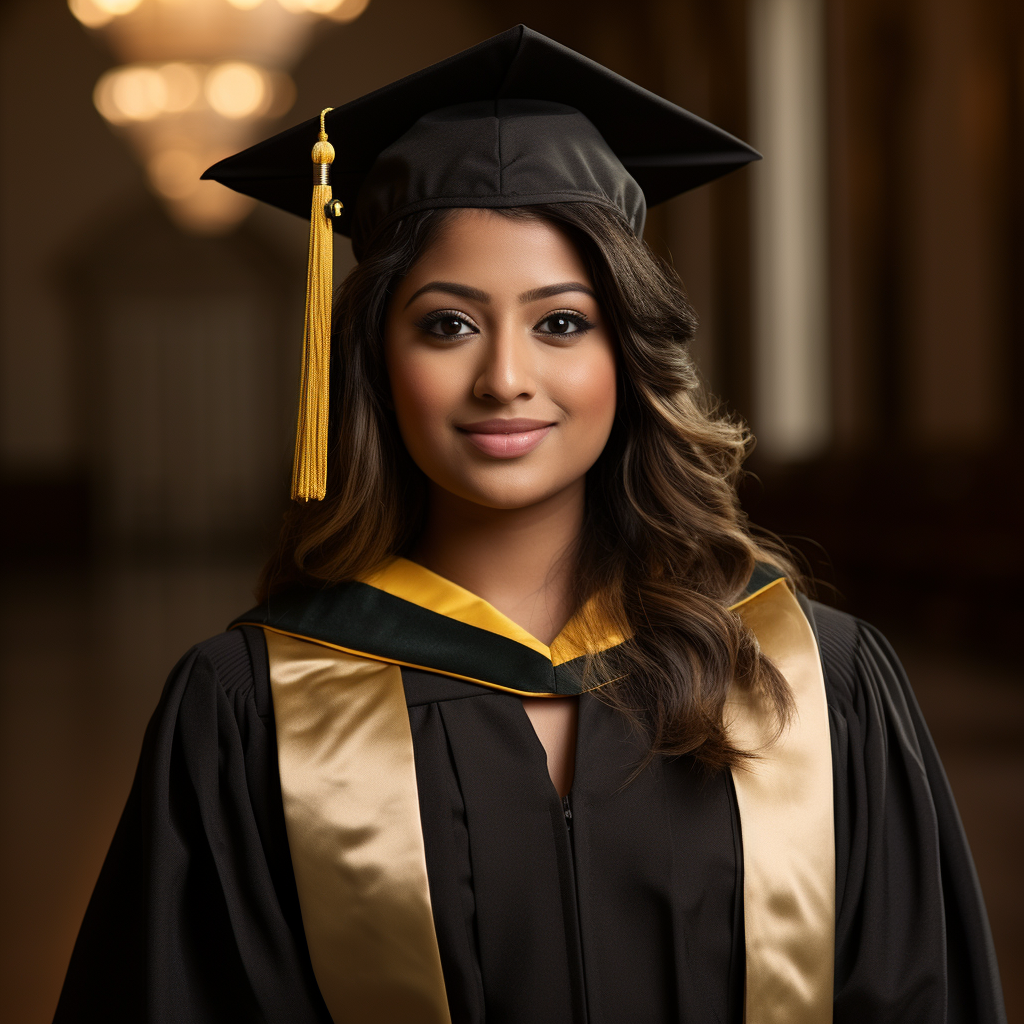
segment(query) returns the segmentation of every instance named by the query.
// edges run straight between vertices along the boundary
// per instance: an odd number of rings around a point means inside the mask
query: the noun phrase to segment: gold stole
[[[753,766],[732,772],[741,821],[744,868],[744,923],[746,950],[745,1021],[749,1024],[826,1024],[832,1020],[835,904],[835,873],[832,756],[824,680],[818,649],[810,624],[784,580],[779,579],[735,607],[789,685],[795,702],[793,722],[770,747],[772,725],[750,693],[733,687],[727,705],[726,724],[731,741],[741,749],[762,752]]]
[[[306,938],[317,983],[335,1023],[451,1024],[431,910],[411,735],[400,668],[266,630],[286,828]]]
[[[279,767],[287,832],[308,947],[320,989],[335,1024],[362,1024],[369,1020],[407,1024],[451,1024],[431,911],[410,728],[399,667],[265,628],[277,733]],[[823,677],[817,647],[807,620],[785,582],[779,579],[735,607],[791,686],[797,706],[793,721],[779,741],[765,748],[766,719],[751,697],[735,688],[730,695],[726,720],[732,740],[746,749],[764,750],[752,769],[733,773],[743,834],[747,1024],[825,1024],[831,1020],[834,943],[834,868],[831,753]]]

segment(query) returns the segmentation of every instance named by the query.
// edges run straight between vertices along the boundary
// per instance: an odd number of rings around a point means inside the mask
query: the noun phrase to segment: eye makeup
[[[465,314],[453,309],[434,310],[417,321],[415,326],[421,330],[436,337],[453,338],[479,333],[479,330]],[[585,315],[575,310],[565,309],[550,312],[536,322],[533,328],[534,333],[556,337],[576,337],[591,330],[596,326]],[[543,329],[544,325],[548,325],[548,329]]]
[[[463,337],[480,332],[467,316],[456,310],[447,309],[433,311],[416,322],[416,327],[434,337],[449,338]],[[458,329],[451,332],[442,328],[458,324]],[[463,327],[468,328],[464,332]]]
[[[595,325],[585,315],[573,310],[566,309],[564,310],[557,310],[547,314],[535,325],[534,330],[538,333],[560,337],[573,337],[581,335],[593,329]],[[552,324],[556,325],[556,329],[540,330],[541,325]],[[558,329],[559,325],[572,329]]]

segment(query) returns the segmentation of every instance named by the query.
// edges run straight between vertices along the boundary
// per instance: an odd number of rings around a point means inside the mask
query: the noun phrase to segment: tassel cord
[[[292,500],[322,500],[326,493],[329,398],[329,376],[333,266],[333,231],[327,208],[333,197],[328,172],[335,155],[324,128],[324,116],[331,107],[321,112],[321,127],[319,139],[313,149],[314,179],[312,195],[301,382],[291,490]]]

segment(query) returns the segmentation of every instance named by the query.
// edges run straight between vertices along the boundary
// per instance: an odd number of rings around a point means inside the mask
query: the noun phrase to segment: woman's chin
[[[540,478],[534,473],[506,473],[486,474],[483,479],[475,477],[454,482],[448,485],[435,480],[436,485],[461,499],[486,508],[511,511],[536,506],[563,493],[577,482],[576,478],[569,480],[558,478]],[[582,485],[582,475],[578,480]]]

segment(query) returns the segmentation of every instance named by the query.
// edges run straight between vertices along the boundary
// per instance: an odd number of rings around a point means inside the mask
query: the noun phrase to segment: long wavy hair
[[[786,549],[771,537],[754,536],[737,501],[736,486],[752,441],[746,426],[723,414],[702,383],[688,350],[697,322],[678,279],[614,211],[589,203],[563,203],[495,211],[510,217],[547,219],[569,236],[586,263],[618,348],[618,407],[608,445],[587,475],[584,526],[573,556],[574,640],[592,650],[599,622],[610,623],[631,639],[608,655],[588,654],[581,672],[616,677],[597,692],[649,733],[649,756],[690,754],[712,771],[739,764],[752,755],[729,744],[722,718],[731,682],[756,690],[781,729],[791,710],[791,694],[780,672],[760,651],[756,639],[729,606],[742,593],[757,563],[766,562],[797,579]],[[286,515],[278,546],[264,570],[257,590],[260,600],[297,583],[325,586],[363,576],[412,546],[425,520],[429,484],[404,447],[392,409],[384,353],[384,323],[391,295],[456,210],[427,210],[408,216],[378,236],[339,289],[335,307],[331,375],[331,421],[327,499],[294,504]]]

